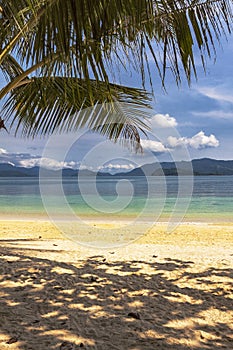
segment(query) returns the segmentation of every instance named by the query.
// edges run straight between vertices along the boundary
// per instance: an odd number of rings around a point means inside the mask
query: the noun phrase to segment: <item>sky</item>
[[[154,91],[153,111],[150,112],[150,121],[151,131],[148,139],[142,137],[143,154],[136,154],[126,147],[114,144],[99,135],[82,131],[80,133],[59,135],[48,138],[23,139],[20,135],[15,137],[12,129],[8,135],[4,129],[0,130],[0,162],[8,162],[14,165],[29,167],[41,164],[46,167],[51,168],[67,167],[76,168],[87,168],[93,170],[126,171],[143,164],[157,161],[180,160],[188,160],[198,158],[233,159],[233,140],[232,136],[233,126],[233,67],[232,63],[233,49],[233,37],[229,35],[228,42],[223,38],[222,48],[217,46],[216,60],[207,60],[207,69],[205,74],[202,68],[198,66],[198,81],[193,80],[191,87],[183,80],[182,86],[178,88],[174,80],[169,77],[166,83],[166,93],[162,89],[158,77],[152,76]],[[139,86],[139,78],[135,73],[121,72],[121,83],[131,86]],[[1,75],[0,87],[4,86],[4,81]],[[148,83],[146,88],[151,89]]]

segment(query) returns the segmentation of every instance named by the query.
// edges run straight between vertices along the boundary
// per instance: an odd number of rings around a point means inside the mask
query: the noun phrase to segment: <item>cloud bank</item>
[[[198,92],[207,97],[215,100],[221,103],[222,102],[233,103],[233,95],[230,93],[229,95],[229,89],[224,88],[220,86],[218,87],[211,87],[205,86],[207,87],[199,87],[197,90]]]
[[[155,153],[164,153],[169,151],[169,149],[162,144],[163,143],[157,141],[141,139],[141,144],[144,150],[148,150]]]
[[[173,117],[169,116],[169,114],[155,114],[151,119],[151,123],[152,129],[157,127],[164,128],[175,127],[178,125],[176,119]]]
[[[218,147],[219,145],[219,140],[212,134],[209,136],[205,135],[205,134],[202,130],[191,138],[183,137],[177,138],[172,136],[168,137],[168,144],[171,148],[175,148],[179,147],[188,146],[195,149],[203,149],[211,147]]]
[[[18,162],[18,166],[21,166],[27,168],[38,166],[40,166],[47,169],[60,170],[58,169],[67,168],[76,169],[79,165],[79,163],[72,161],[68,162],[62,161],[58,161],[54,159],[48,158],[33,158],[31,159],[25,159]]]

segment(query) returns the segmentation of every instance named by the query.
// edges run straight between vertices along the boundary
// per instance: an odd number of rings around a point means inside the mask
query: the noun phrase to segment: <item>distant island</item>
[[[105,172],[100,172],[96,173],[88,170],[81,170],[66,168],[62,169],[62,173],[64,177],[73,177],[78,175],[79,173],[83,176],[90,176],[111,177],[122,177],[145,176],[171,176],[184,175],[182,176],[191,175],[197,176],[212,175],[233,175],[233,160],[219,160],[207,158],[197,159],[192,160],[193,172],[190,172],[190,163],[186,161],[172,162],[166,162],[147,164],[127,172],[116,173],[115,175]],[[40,169],[38,166],[30,168],[21,167],[6,163],[0,163],[0,177],[39,177]],[[57,176],[58,170],[44,169],[44,176],[53,177]]]

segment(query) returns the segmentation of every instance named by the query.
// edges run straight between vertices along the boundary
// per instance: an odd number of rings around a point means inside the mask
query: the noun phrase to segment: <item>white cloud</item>
[[[141,142],[141,144],[144,150],[149,150],[153,152],[159,153],[163,153],[169,151],[169,149],[165,147],[162,143],[157,141],[147,140],[142,139]]]
[[[177,126],[177,122],[175,118],[170,116],[168,115],[170,114],[156,114],[151,118],[151,122],[152,128],[153,130],[153,127],[167,128],[171,127],[175,127]]]
[[[221,102],[228,102],[233,103],[233,95],[228,93],[230,92],[225,90],[227,89],[226,88],[218,87],[200,87],[196,90],[198,90],[198,92],[208,97],[218,101]]]
[[[228,112],[221,110],[211,110],[213,111],[203,112],[195,112],[197,111],[192,112],[192,115],[200,117],[208,118],[221,119],[233,119],[233,112],[228,111]]]
[[[67,162],[62,161],[58,161],[54,159],[46,158],[30,158],[32,159],[28,159],[20,160],[18,165],[24,167],[28,168],[36,166],[40,166],[44,168],[49,169],[58,170],[64,168],[70,168],[74,169],[78,167],[78,164],[73,161]]]
[[[7,153],[7,151],[5,149],[1,148],[0,149],[0,155],[8,154]]]
[[[107,164],[108,165],[98,167],[98,170],[107,169],[114,169],[112,170],[116,169],[117,171],[117,169],[122,170],[120,169],[125,170],[130,170],[136,167],[134,165],[130,163],[131,164],[112,164],[111,163]]]
[[[40,159],[36,158],[37,159],[28,159],[20,160],[17,165],[18,166],[20,166],[28,168],[36,166],[39,166],[40,164]]]
[[[172,136],[168,137],[168,143],[171,148],[173,148],[185,146],[189,146],[195,149],[202,149],[210,147],[218,147],[219,145],[219,140],[212,134],[209,136],[205,135],[204,131],[200,131],[200,132],[190,138],[184,137],[177,138]]]
[[[78,167],[80,171],[81,170],[88,170],[95,171],[96,169],[94,167],[82,164]]]
[[[129,171],[135,168],[135,165],[131,163],[127,164],[119,164],[109,163],[107,164],[95,167],[86,165],[85,164],[81,164],[79,167],[80,170],[85,170],[98,171],[115,173],[116,172],[119,170],[125,171]]]

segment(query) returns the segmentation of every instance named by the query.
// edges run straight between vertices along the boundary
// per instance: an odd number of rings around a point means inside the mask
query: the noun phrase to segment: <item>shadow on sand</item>
[[[229,268],[213,268],[197,273],[192,272],[193,262],[168,258],[161,262],[155,257],[150,262],[142,261],[107,261],[103,255],[93,256],[85,260],[79,260],[75,263],[64,263],[42,258],[31,257],[28,249],[11,248],[1,247],[0,251],[1,289],[0,310],[1,326],[1,336],[0,349],[39,350],[51,350],[55,349],[68,350],[83,348],[87,349],[110,350],[114,349],[125,350],[163,349],[167,350],[204,349],[233,349],[232,327],[224,319],[224,313],[233,311],[232,293],[233,285],[233,270]],[[217,316],[215,320],[208,319],[208,313],[212,311]],[[221,278],[227,278],[227,285],[221,286]],[[213,283],[213,275],[218,283]]]

